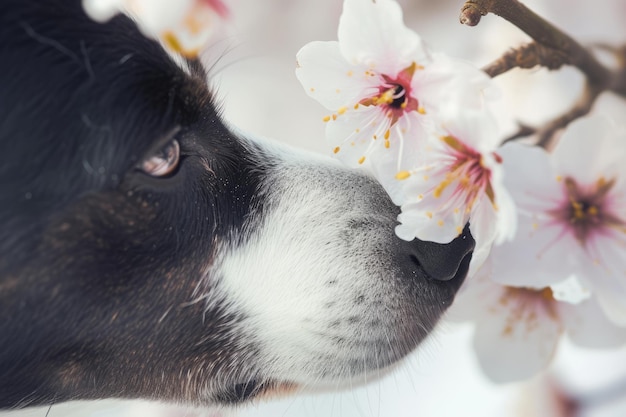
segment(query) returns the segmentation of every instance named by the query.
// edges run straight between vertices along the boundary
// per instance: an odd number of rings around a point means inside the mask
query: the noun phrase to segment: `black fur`
[[[3,1],[0,8],[0,135],[0,254],[0,407],[54,402],[74,398],[97,398],[104,394],[125,397],[187,397],[187,371],[199,379],[197,368],[216,355],[233,356],[237,351],[230,341],[235,337],[228,323],[238,320],[219,311],[205,311],[203,302],[181,307],[181,300],[192,300],[216,241],[238,232],[247,212],[263,208],[254,198],[263,167],[253,166],[245,150],[220,121],[202,71],[189,76],[169,59],[157,43],[142,36],[130,19],[120,16],[103,25],[88,19],[77,1]],[[181,142],[183,160],[177,173],[169,179],[154,179],[133,168],[174,136]],[[161,387],[153,385],[164,378],[168,382]]]

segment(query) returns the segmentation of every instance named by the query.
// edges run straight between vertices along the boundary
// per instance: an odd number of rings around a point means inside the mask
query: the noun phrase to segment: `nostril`
[[[469,231],[468,224],[462,233],[450,243],[444,244],[416,240],[411,242],[412,248],[410,256],[411,261],[419,265],[431,278],[442,281],[447,281],[467,273],[471,256],[475,246],[475,242]]]

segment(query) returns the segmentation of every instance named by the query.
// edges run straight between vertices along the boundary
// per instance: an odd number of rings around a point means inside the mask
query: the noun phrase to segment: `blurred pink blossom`
[[[494,280],[507,285],[524,286],[549,286],[574,276],[581,284],[597,296],[605,312],[616,323],[626,327],[626,163],[626,129],[618,127],[608,119],[600,116],[590,116],[572,123],[566,130],[552,153],[515,143],[503,147],[501,153],[505,158],[505,182],[512,194],[519,209],[519,228],[514,240],[494,249]]]
[[[567,335],[572,342],[583,347],[599,349],[615,348],[626,344],[626,329],[618,327],[606,318],[596,298],[590,297],[575,303],[571,303],[557,300],[559,288],[534,288],[505,286],[492,282],[491,262],[487,261],[479,272],[467,282],[450,311],[450,318],[459,321],[471,321],[475,323],[474,348],[481,367],[487,377],[498,383],[510,382],[530,378],[549,367],[562,336]]]

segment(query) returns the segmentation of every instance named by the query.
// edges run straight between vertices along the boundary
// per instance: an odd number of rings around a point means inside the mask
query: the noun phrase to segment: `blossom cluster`
[[[626,131],[598,114],[575,122],[567,128],[553,152],[519,143],[500,144],[502,135],[490,107],[499,96],[487,75],[469,63],[430,51],[419,36],[404,25],[401,7],[393,0],[345,0],[338,30],[338,41],[310,42],[298,52],[296,75],[307,93],[327,108],[326,135],[333,155],[348,166],[368,171],[383,185],[396,205],[401,207],[396,234],[404,240],[420,239],[447,244],[459,235],[467,223],[477,244],[470,267],[470,276],[455,308],[461,317],[476,320],[476,351],[487,375],[500,382],[530,377],[548,365],[561,336],[566,333],[575,343],[598,348],[619,346],[626,343],[626,164]]]
[[[133,18],[146,36],[159,40],[169,49],[184,56],[191,57],[197,56],[206,45],[218,24],[220,19],[228,16],[228,9],[221,0],[179,0],[175,1],[161,0],[83,0],[83,6],[86,12],[92,19],[102,22],[107,21],[117,14],[123,13]]]

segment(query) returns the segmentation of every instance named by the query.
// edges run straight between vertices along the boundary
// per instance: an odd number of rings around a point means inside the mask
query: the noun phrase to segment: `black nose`
[[[448,244],[441,244],[416,240],[412,242],[411,256],[431,278],[442,281],[447,281],[456,277],[462,272],[464,277],[468,270],[472,252],[475,246],[475,242],[469,230],[469,225],[466,225],[462,233],[456,238]]]

